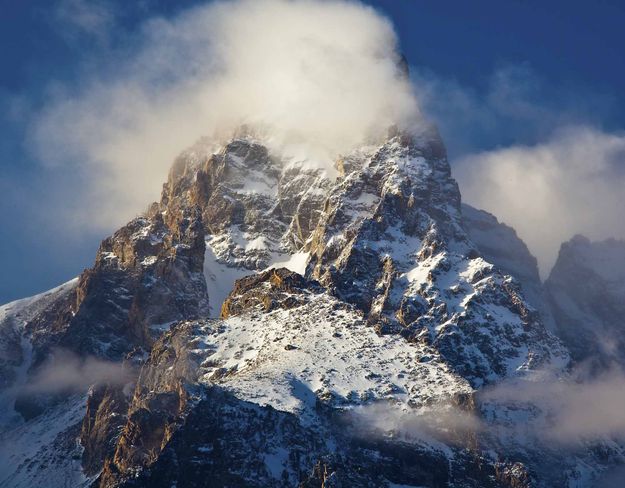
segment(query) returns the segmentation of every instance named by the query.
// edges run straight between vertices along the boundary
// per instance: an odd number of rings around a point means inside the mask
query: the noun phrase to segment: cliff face
[[[93,267],[62,290],[19,307],[2,309],[1,346],[10,351],[0,364],[5,384],[20,387],[41,368],[48,352],[59,345],[85,356],[121,361],[133,372],[127,380],[95,385],[85,397],[62,395],[49,403],[52,412],[74,405],[77,418],[56,417],[55,429],[80,442],[75,461],[7,471],[12,486],[28,486],[46,471],[86,486],[368,486],[495,487],[564,486],[588,465],[593,477],[609,463],[586,445],[563,454],[535,444],[531,436],[522,441],[494,435],[489,423],[519,427],[524,415],[545,416],[536,406],[504,406],[479,401],[481,389],[505,380],[532,376],[538,370],[562,375],[569,361],[567,349],[546,330],[538,312],[523,296],[534,275],[514,278],[505,273],[520,271],[478,239],[476,220],[465,215],[439,136],[430,130],[420,136],[391,133],[386,141],[354,151],[336,161],[336,173],[310,168],[307,163],[270,154],[261,141],[244,135],[217,147],[204,140],[183,153],[173,165],[159,202],[102,243]],[[32,432],[51,419],[45,411],[29,408],[32,418],[18,428]],[[18,436],[14,424],[1,433],[0,441]],[[51,441],[40,448],[48,454],[56,444]],[[612,454],[618,448],[601,446]]]
[[[169,224],[164,223],[164,211],[155,205],[147,216],[135,219],[103,241],[97,253],[94,266],[82,273],[73,289],[59,300],[54,301],[33,317],[25,321],[23,327],[32,343],[35,367],[53,347],[63,347],[81,354],[90,354],[117,360],[136,346],[148,349],[161,332],[160,329],[180,319],[201,316],[208,310],[208,299],[203,275],[204,229],[196,209],[191,208],[174,216],[168,214]]]

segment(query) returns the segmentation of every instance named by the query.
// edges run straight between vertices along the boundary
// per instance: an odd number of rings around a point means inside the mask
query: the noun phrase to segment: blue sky
[[[604,135],[620,134],[625,128],[625,57],[621,51],[625,43],[625,3],[617,1],[578,2],[572,1],[454,1],[372,0],[366,1],[390,18],[396,27],[402,49],[412,66],[412,77],[424,96],[423,109],[440,127],[453,164],[472,155],[514,146],[531,148],[543,143],[552,148],[559,129],[571,126],[590,127],[602,142]],[[68,280],[90,266],[101,238],[125,222],[105,228],[68,232],[59,214],[59,201],[63,207],[81,206],[86,176],[70,168],[47,162],[45,154],[33,150],[32,128],[55,94],[80,88],[86,75],[113,76],[116,63],[121,62],[140,36],[145,19],[155,16],[170,17],[199,2],[146,0],[137,2],[69,0],[28,1],[0,0],[0,230],[0,303],[39,292]],[[607,231],[597,229],[598,237]]]

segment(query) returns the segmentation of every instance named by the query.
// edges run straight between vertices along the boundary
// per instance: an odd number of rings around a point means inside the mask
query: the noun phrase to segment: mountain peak
[[[37,429],[54,419],[58,437],[75,435],[62,412],[71,412],[81,420],[82,467],[61,462],[48,466],[42,461],[32,476],[17,467],[8,475],[17,485],[30,483],[47,470],[74,478],[84,473],[95,486],[193,486],[198,479],[210,479],[220,486],[326,486],[327,482],[366,486],[440,486],[529,487],[534,472],[549,481],[558,476],[540,460],[545,453],[566,464],[578,462],[542,446],[528,458],[518,440],[491,436],[489,424],[500,422],[518,425],[510,407],[491,401],[482,403],[477,393],[500,382],[549,372],[563,376],[570,357],[565,347],[546,330],[539,310],[524,298],[529,271],[516,280],[507,273],[521,269],[481,239],[488,233],[500,236],[522,254],[527,250],[513,232],[491,217],[461,206],[461,198],[437,130],[431,126],[415,136],[392,128],[386,140],[362,146],[336,159],[336,174],[276,152],[247,132],[218,145],[204,138],[174,161],[159,203],[103,241],[94,264],[66,294],[45,302],[6,336],[14,349],[28,343],[33,359],[23,376],[12,375],[8,382],[26,381],[39,373],[46,355],[57,346],[92,356],[141,364],[139,374],[125,386],[112,382],[92,388],[86,403],[82,397],[34,395],[18,402],[21,412],[32,412],[25,429]],[[530,416],[548,416],[537,407],[518,406]],[[22,458],[33,454],[28,446],[18,443]],[[502,461],[492,454],[499,449],[514,461]],[[597,462],[591,451],[582,451],[580,459]],[[53,441],[40,448],[46,453],[58,448]],[[414,460],[410,468],[395,468],[407,458]],[[404,437],[390,435],[398,429]]]

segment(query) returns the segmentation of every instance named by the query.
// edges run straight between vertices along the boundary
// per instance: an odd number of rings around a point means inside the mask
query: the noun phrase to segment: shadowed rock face
[[[600,242],[593,242],[582,236],[576,236],[561,247],[557,261],[546,283],[547,296],[555,317],[558,334],[569,348],[572,356],[576,362],[589,361],[593,369],[598,372],[614,365],[623,368],[625,364],[625,242],[612,239]]]
[[[161,326],[185,318],[202,316],[209,305],[202,272],[204,249],[204,229],[201,221],[192,209],[180,214],[171,226],[164,224],[162,213],[155,207],[148,216],[135,219],[101,243],[93,267],[82,274],[75,289],[61,301],[54,303],[41,314],[25,325],[25,330],[31,337],[36,356],[34,365],[44,358],[51,347],[61,346],[81,354],[89,354],[112,359],[119,359],[134,347],[139,346],[148,349],[160,333]]]
[[[127,415],[129,404],[129,399],[122,388],[101,385],[95,388],[90,394],[87,400],[87,408],[81,427],[80,442],[84,449],[82,459],[83,470],[88,477],[98,474],[102,468],[105,459],[113,455],[115,451],[115,444],[119,437],[120,431],[127,420]]]
[[[279,255],[287,257],[301,247],[317,224],[325,197],[325,190],[330,183],[321,170],[310,169],[300,164],[282,161],[269,155],[265,147],[252,139],[245,138],[232,140],[216,154],[206,153],[207,148],[201,144],[183,154],[176,162],[163,189],[162,204],[175,213],[181,209],[196,207],[200,209],[209,245],[219,263],[252,271],[259,271],[265,268]]]
[[[0,317],[4,342],[13,353],[1,364],[7,384],[18,380],[16,368],[28,354],[21,342],[32,344],[34,372],[50,348],[60,345],[79,353],[141,365],[137,379],[126,385],[95,385],[88,394],[79,436],[83,467],[49,466],[99,487],[209,486],[316,487],[362,486],[495,487],[565,486],[564,468],[574,478],[577,464],[604,466],[590,447],[570,455],[495,438],[481,431],[483,413],[475,395],[483,386],[545,368],[560,371],[568,363],[568,351],[545,329],[536,310],[523,298],[522,283],[503,273],[517,269],[491,262],[463,219],[458,188],[451,175],[442,141],[432,130],[417,137],[393,132],[385,142],[342,156],[336,163],[337,176],[270,154],[262,143],[245,134],[217,148],[205,140],[180,155],[171,170],[159,203],[102,242],[94,266],[64,291],[18,318],[14,313]],[[391,417],[388,424],[362,423],[368,408],[381,409],[383,418],[409,414],[408,427]],[[507,425],[519,422],[514,410],[500,410],[498,420]],[[43,413],[30,420],[33,426],[47,417]],[[455,420],[459,413],[470,420],[467,425]]]

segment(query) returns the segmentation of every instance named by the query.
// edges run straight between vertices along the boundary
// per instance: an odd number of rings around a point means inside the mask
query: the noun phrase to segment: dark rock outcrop
[[[437,134],[428,134],[426,140],[399,134],[368,155],[358,152],[343,159],[341,166],[346,173],[329,191],[322,219],[305,247],[311,254],[307,274],[338,297],[359,307],[381,333],[397,332],[412,340],[432,347],[436,354],[442,354],[449,365],[477,386],[505,377],[524,364],[531,369],[547,366],[550,362],[567,363],[567,353],[557,340],[546,331],[538,313],[526,304],[518,284],[484,260],[463,229],[458,186],[452,177],[443,146]],[[522,343],[532,351],[519,352]]]
[[[514,229],[501,222],[494,216],[485,211],[476,209],[466,204],[462,204],[462,226],[485,260],[493,264],[504,273],[513,277],[520,284],[525,300],[539,312],[543,322],[548,329],[553,331],[555,327],[549,306],[546,302],[543,286],[540,277],[536,258],[532,255],[524,242],[519,237]]]
[[[151,215],[135,219],[111,236],[103,241],[97,254],[95,265],[82,274],[74,291],[26,324],[25,329],[31,338],[35,354],[35,367],[44,359],[52,347],[62,347],[83,355],[87,354],[116,360],[137,346],[147,349],[169,323],[186,318],[198,317],[207,314],[208,300],[202,271],[204,250],[204,231],[201,220],[192,211],[186,211],[170,227],[164,223],[162,214],[154,208]]]

